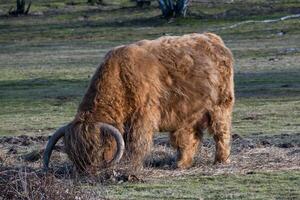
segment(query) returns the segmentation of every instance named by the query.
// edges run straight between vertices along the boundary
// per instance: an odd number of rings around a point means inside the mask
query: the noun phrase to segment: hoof
[[[177,168],[180,169],[187,169],[191,167],[192,165],[192,161],[188,162],[183,162],[179,161],[178,163],[177,161]]]
[[[229,164],[231,163],[229,162],[231,162],[229,158],[225,160],[217,159],[215,159],[214,164],[226,164],[224,165]]]

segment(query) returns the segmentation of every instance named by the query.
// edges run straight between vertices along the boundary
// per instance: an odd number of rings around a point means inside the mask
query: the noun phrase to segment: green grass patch
[[[259,199],[300,199],[300,192],[298,188],[300,179],[300,171],[291,171],[289,172],[259,173],[240,175],[225,175],[207,176],[199,175],[182,177],[170,178],[159,180],[147,183],[128,183],[110,186],[108,188],[108,197],[115,199],[213,199]]]
[[[236,58],[235,71],[236,95],[237,99],[234,112],[233,131],[240,134],[246,135],[258,132],[266,134],[295,133],[299,132],[299,79],[300,20],[296,19],[267,24],[255,23],[246,24],[233,29],[220,29],[221,27],[228,26],[243,20],[256,20],[280,17],[287,13],[279,11],[253,16],[249,15],[242,18],[200,18],[197,14],[184,19],[177,19],[170,22],[159,17],[160,11],[155,5],[148,8],[136,8],[126,1],[116,1],[103,6],[87,6],[84,1],[74,1],[75,5],[69,5],[70,1],[61,1],[47,2],[41,0],[33,2],[33,12],[42,12],[42,15],[34,16],[8,17],[0,19],[0,74],[0,135],[21,134],[36,134],[39,129],[43,133],[47,133],[56,127],[71,120],[83,95],[91,76],[107,51],[112,47],[143,39],[153,39],[163,35],[179,35],[193,32],[214,31],[222,36],[225,42],[232,50]],[[209,14],[218,13],[235,8],[238,4],[222,4],[214,5],[192,4],[191,13],[201,14],[202,10]],[[276,6],[288,7],[294,9],[299,6],[289,1],[281,1]],[[11,6],[12,2],[4,1],[0,3],[0,9]],[[256,1],[246,1],[254,5],[263,3]],[[254,120],[247,120],[250,115],[255,115]],[[284,31],[286,35],[278,36],[279,31]]]

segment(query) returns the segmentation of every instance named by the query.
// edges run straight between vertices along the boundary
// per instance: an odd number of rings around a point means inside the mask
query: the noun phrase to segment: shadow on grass
[[[89,84],[89,79],[57,79],[35,78],[37,79],[17,80],[12,80],[0,81],[0,90],[1,98],[0,102],[2,106],[7,105],[14,104],[18,107],[18,104],[39,102],[40,103],[49,103],[52,105],[59,106],[68,102],[79,102]],[[284,72],[278,73],[262,72],[260,73],[239,73],[235,75],[235,89],[237,98],[244,97],[278,98],[285,97],[300,97],[300,82],[299,78],[300,74],[299,72]]]
[[[62,101],[66,101],[81,98],[84,94],[86,88],[87,88],[89,81],[88,79],[58,79],[36,78],[37,79],[17,80],[10,80],[0,81],[0,86],[1,102],[5,102],[16,99],[27,101],[36,101],[53,98]],[[300,92],[300,82],[299,78],[300,74],[299,72],[278,72],[274,73],[266,72],[261,72],[259,73],[239,73],[235,75],[235,89],[237,97],[271,97],[290,96],[292,97],[299,96]]]
[[[17,102],[21,103],[22,101],[27,102],[46,101],[52,99],[62,103],[72,101],[77,101],[83,96],[84,92],[88,85],[89,80],[85,79],[53,79],[35,78],[37,79],[0,81],[0,93],[3,98],[1,98],[0,102],[5,103],[10,103]]]
[[[296,72],[270,72],[248,73],[241,73],[235,74],[235,90],[237,97],[288,97],[286,96],[293,97],[300,96],[300,78],[299,80],[300,72],[294,71]]]
[[[91,20],[87,19],[82,21],[76,21],[76,23],[74,23],[70,21],[65,21],[59,22],[59,21],[51,23],[43,24],[20,24],[12,26],[7,24],[1,25],[0,27],[3,27],[0,32],[8,32],[12,31],[12,29],[15,31],[21,31],[30,28],[31,31],[43,31],[56,29],[60,29],[81,28],[85,28],[89,27],[92,28],[97,27],[102,28],[107,27],[107,28],[136,27],[148,27],[161,26],[168,23],[166,22],[169,22],[165,20],[158,16],[149,16],[151,17],[132,18],[128,19],[120,18],[122,19],[104,20],[106,21],[100,20]]]

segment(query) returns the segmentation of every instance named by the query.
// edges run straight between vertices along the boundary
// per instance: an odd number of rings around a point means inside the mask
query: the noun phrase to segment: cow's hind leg
[[[170,133],[171,145],[178,150],[177,167],[182,169],[189,168],[192,164],[193,158],[198,148],[200,141],[200,136],[195,129],[191,126],[192,127],[187,127],[179,129],[174,132]]]
[[[226,109],[216,108],[211,114],[210,112],[211,122],[208,129],[211,134],[213,134],[214,139],[216,144],[215,163],[229,163],[230,161],[229,157],[230,155],[231,128],[231,108]]]

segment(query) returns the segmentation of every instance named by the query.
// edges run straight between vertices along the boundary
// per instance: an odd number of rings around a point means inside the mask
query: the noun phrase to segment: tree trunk
[[[13,15],[17,16],[20,15],[24,15],[28,14],[29,11],[31,6],[31,0],[30,0],[26,9],[25,10],[26,2],[25,0],[16,0],[16,9],[13,10],[13,8],[10,9],[8,13],[9,15]]]
[[[162,12],[162,14],[165,18],[180,17],[185,17],[186,15],[187,7],[188,9],[189,0],[158,0],[159,6]]]

